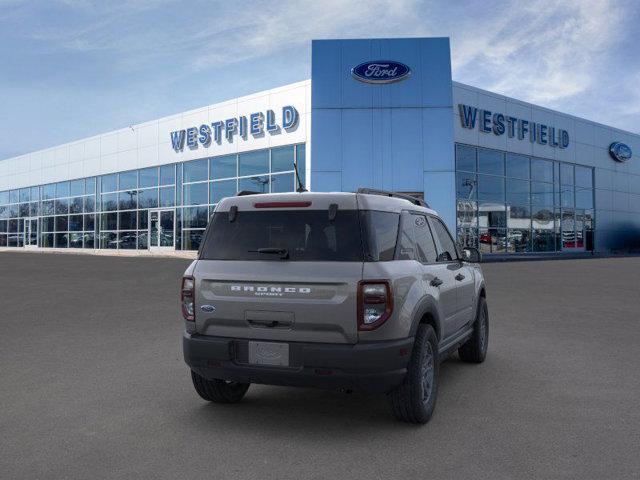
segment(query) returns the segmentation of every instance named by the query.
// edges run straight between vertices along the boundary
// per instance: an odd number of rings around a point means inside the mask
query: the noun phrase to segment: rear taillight
[[[181,297],[181,303],[182,313],[185,320],[190,321],[195,321],[195,314],[194,291],[195,279],[191,276],[186,276],[182,278]]]
[[[358,330],[372,330],[377,328],[385,322],[391,315],[393,308],[393,300],[390,283],[386,280],[372,280],[368,281],[360,281],[358,287]]]

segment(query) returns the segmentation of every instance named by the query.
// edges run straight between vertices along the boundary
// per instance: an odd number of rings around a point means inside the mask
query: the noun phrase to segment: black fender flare
[[[425,315],[429,314],[433,322],[429,322],[434,328],[438,340],[442,340],[442,326],[439,312],[436,305],[436,301],[430,296],[424,296],[417,305],[414,311],[410,334],[411,336],[415,336],[421,322]]]
[[[481,281],[477,289],[476,296],[476,311],[477,313],[480,301],[481,297],[485,298],[485,302],[486,300],[486,288],[484,280],[482,281]]]

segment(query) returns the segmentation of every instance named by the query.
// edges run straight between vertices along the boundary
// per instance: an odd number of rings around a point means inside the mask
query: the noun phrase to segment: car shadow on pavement
[[[352,433],[360,432],[367,433],[373,428],[386,428],[392,430],[406,428],[406,424],[397,421],[394,417],[385,394],[376,395],[307,388],[282,387],[259,385],[252,385],[244,399],[240,403],[230,405],[209,403],[204,401],[196,408],[187,409],[189,420],[202,429],[217,428],[227,429],[254,428],[258,427],[263,434],[303,431],[310,433],[316,431],[324,437],[328,430],[335,429],[343,434],[347,426]],[[456,377],[465,375],[465,371],[474,367],[460,361],[456,355],[442,362],[440,369],[440,396],[446,393],[447,385],[451,382],[456,382]],[[447,405],[443,402],[439,402],[434,416],[443,415]]]

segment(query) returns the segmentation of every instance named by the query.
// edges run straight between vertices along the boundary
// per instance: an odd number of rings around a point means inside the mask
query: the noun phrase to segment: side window
[[[361,222],[364,227],[364,231],[365,241],[368,248],[368,258],[372,261],[386,261],[393,260],[395,251],[399,225],[399,214],[390,212],[378,211],[361,211]]]
[[[431,263],[435,262],[437,257],[436,248],[427,220],[426,216],[422,215],[411,215],[413,222],[412,221],[415,234],[417,253],[417,259],[424,263]]]
[[[434,218],[430,218],[429,222],[432,228],[434,236],[437,240],[438,246],[438,254],[436,262],[445,262],[452,261],[457,259],[457,253],[454,241],[444,225],[439,219]]]
[[[414,216],[407,212],[403,212],[401,218],[401,226],[398,241],[398,248],[396,254],[396,260],[411,260],[418,259],[415,250],[415,244],[413,224]]]

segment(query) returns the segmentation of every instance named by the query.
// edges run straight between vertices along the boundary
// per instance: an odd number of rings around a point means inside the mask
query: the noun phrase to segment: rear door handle
[[[455,278],[457,281],[461,281],[466,278],[465,277],[465,276],[459,273],[459,274],[455,276]]]
[[[443,281],[437,277],[436,277],[430,281],[430,285],[436,287],[438,287],[443,284]]]

